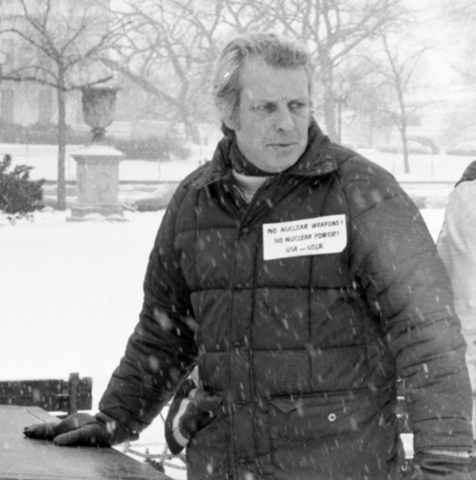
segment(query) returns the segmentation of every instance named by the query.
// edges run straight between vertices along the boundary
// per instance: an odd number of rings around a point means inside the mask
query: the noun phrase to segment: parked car
[[[409,141],[413,141],[425,146],[431,148],[433,154],[439,154],[441,150],[440,149],[436,141],[432,138],[420,135],[413,135],[407,137],[408,142]]]
[[[424,145],[419,142],[412,140],[407,141],[408,153],[419,154],[432,154],[433,150],[430,146]],[[393,153],[403,153],[403,144],[389,144],[385,145],[377,146],[377,150],[382,152]]]
[[[465,141],[458,144],[451,148],[452,149],[447,150],[447,154],[453,155],[468,156],[476,156],[476,140],[471,140],[473,141]]]

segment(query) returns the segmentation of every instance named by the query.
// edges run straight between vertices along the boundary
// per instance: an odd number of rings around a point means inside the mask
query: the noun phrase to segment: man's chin
[[[283,171],[289,168],[296,163],[299,157],[294,156],[290,157],[281,158],[277,156],[265,163],[261,164],[261,166],[258,165],[259,168],[267,172],[272,173],[278,173]]]
[[[296,148],[286,150],[285,149],[277,151],[274,157],[274,163],[280,166],[280,171],[284,170],[290,167],[296,163],[301,156],[302,152]]]

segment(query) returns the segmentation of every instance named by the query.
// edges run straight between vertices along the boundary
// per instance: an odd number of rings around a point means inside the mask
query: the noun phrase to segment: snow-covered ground
[[[143,213],[125,211],[126,222],[66,222],[70,212],[47,211],[35,213],[34,222],[22,219],[13,227],[0,215],[0,313],[3,328],[0,337],[0,380],[44,378],[67,378],[70,372],[79,372],[81,376],[93,376],[93,400],[95,409],[112,371],[123,353],[126,341],[137,320],[142,300],[142,283],[148,256],[164,211]],[[444,163],[435,157],[415,161],[415,175],[422,179],[456,180],[469,162],[467,158]],[[165,162],[161,165],[161,179],[174,180],[182,178],[198,164],[197,159],[187,161]],[[156,164],[149,162],[123,162],[120,179],[149,179]],[[163,424],[160,418],[142,436],[139,444],[152,446],[151,452],[160,452],[163,444]],[[443,222],[444,209],[422,209],[421,211],[435,240]],[[55,171],[50,158],[29,157],[29,164],[35,163],[42,172],[38,178]],[[181,470],[169,469],[167,473],[177,479],[186,478]],[[397,179],[410,179],[399,172],[395,166]],[[392,171],[391,158],[384,166]],[[0,154],[8,152],[1,145]]]

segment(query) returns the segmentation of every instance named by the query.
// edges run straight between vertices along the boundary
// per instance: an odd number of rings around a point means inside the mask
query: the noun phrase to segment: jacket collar
[[[330,139],[323,133],[313,118],[309,128],[309,141],[306,149],[296,163],[286,170],[280,173],[280,175],[291,176],[291,175],[300,176],[315,177],[327,174],[337,169],[337,165],[333,148]],[[200,172],[187,186],[193,189],[199,189],[218,181],[227,178],[231,178],[231,172],[232,168],[230,158],[230,152],[234,142],[232,138],[228,137],[224,137],[218,144],[214,154],[212,160],[203,167]]]

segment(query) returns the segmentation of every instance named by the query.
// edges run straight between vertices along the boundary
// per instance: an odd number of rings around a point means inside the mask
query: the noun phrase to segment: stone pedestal
[[[106,220],[120,220],[123,215],[123,208],[118,202],[119,167],[119,163],[124,157],[123,153],[110,146],[97,144],[92,144],[81,148],[71,154],[77,164],[77,202],[71,208],[71,217],[67,220],[87,220],[86,215],[97,214],[104,216]]]

